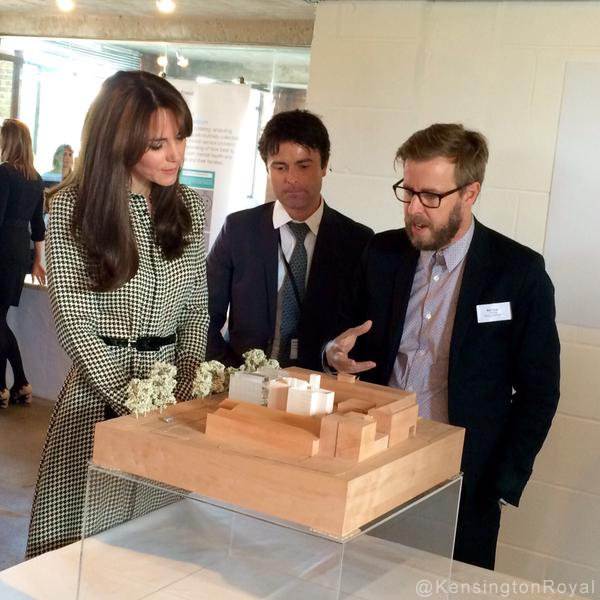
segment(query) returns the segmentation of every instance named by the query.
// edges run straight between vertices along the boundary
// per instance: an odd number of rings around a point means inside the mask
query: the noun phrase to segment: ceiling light
[[[165,68],[168,66],[168,59],[166,55],[165,53],[165,55],[161,55],[157,57],[157,64],[162,67]]]
[[[176,6],[175,2],[172,0],[157,0],[156,5],[159,11],[165,13],[171,13],[175,10]]]
[[[184,68],[188,67],[189,63],[189,59],[188,59],[183,55],[178,52],[176,53],[177,61],[177,65],[182,68]]]
[[[75,5],[74,1],[72,0],[56,0],[56,3],[59,9],[64,12],[68,12],[74,9]]]

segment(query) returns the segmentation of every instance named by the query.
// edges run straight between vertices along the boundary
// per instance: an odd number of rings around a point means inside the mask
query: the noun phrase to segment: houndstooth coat
[[[130,193],[130,220],[138,247],[139,265],[137,274],[119,289],[108,292],[93,292],[88,289],[88,275],[85,252],[71,235],[71,220],[76,194],[73,188],[63,189],[53,200],[47,239],[49,294],[59,340],[74,363],[61,390],[52,415],[44,448],[34,497],[27,552],[28,558],[80,539],[87,467],[92,454],[94,425],[110,414],[124,415],[129,412],[124,405],[128,383],[133,377],[144,378],[157,360],[177,365],[177,397],[181,400],[190,399],[196,366],[204,359],[208,324],[207,295],[204,242],[204,213],[200,198],[189,188],[182,186],[181,192],[192,217],[193,229],[181,259],[167,261],[154,240],[152,221],[143,196]],[[155,352],[140,352],[133,348],[107,346],[99,337],[134,338],[150,336],[166,337],[176,332],[177,344],[164,346]],[[114,505],[123,504],[123,498],[114,497]],[[114,490],[106,492],[121,496],[123,491]]]

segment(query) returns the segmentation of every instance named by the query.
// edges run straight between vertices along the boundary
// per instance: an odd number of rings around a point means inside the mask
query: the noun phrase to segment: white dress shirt
[[[276,319],[271,356],[277,358],[279,351],[282,299],[282,288],[286,273],[285,265],[282,254],[289,263],[296,241],[287,223],[293,221],[282,204],[276,199],[273,211],[273,228],[279,230],[281,243],[278,252],[278,282],[277,287],[278,291]],[[319,206],[315,212],[304,221],[310,230],[307,234],[304,241],[307,257],[306,284],[308,280],[318,232],[323,215],[324,205],[322,197]]]

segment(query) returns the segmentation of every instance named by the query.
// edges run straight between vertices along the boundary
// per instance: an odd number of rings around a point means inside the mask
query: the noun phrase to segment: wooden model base
[[[410,430],[411,436],[395,440],[394,445],[383,445],[378,436],[368,446],[345,441],[366,434],[358,413],[349,420],[343,412],[361,410],[361,400],[368,400],[382,406],[398,402],[408,407],[414,400],[407,392],[369,384],[338,381],[324,376],[323,388],[335,390],[340,422],[347,429],[334,450],[331,446],[330,428],[336,428],[336,413],[324,418],[299,416],[228,401],[220,405],[222,398],[195,400],[173,406],[161,415],[154,413],[138,419],[128,416],[99,423],[96,427],[93,462],[104,467],[114,468],[159,481],[249,509],[294,522],[338,538],[345,537],[367,523],[459,473],[464,435],[464,429],[422,419]],[[238,418],[213,417],[216,411],[239,410]],[[309,378],[309,371],[290,369],[294,377]],[[256,414],[268,410],[263,426],[257,425]],[[211,414],[211,435],[206,435],[206,420]],[[358,455],[356,448],[370,448],[368,454]],[[248,433],[254,429],[254,443]],[[165,414],[173,419],[165,423]]]

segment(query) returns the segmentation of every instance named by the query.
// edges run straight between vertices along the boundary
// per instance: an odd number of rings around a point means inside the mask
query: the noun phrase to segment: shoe
[[[4,409],[8,408],[10,396],[10,391],[6,388],[5,388],[0,391],[0,409]]]
[[[30,404],[32,397],[32,388],[31,384],[27,383],[17,390],[13,389],[10,392],[10,403]]]

